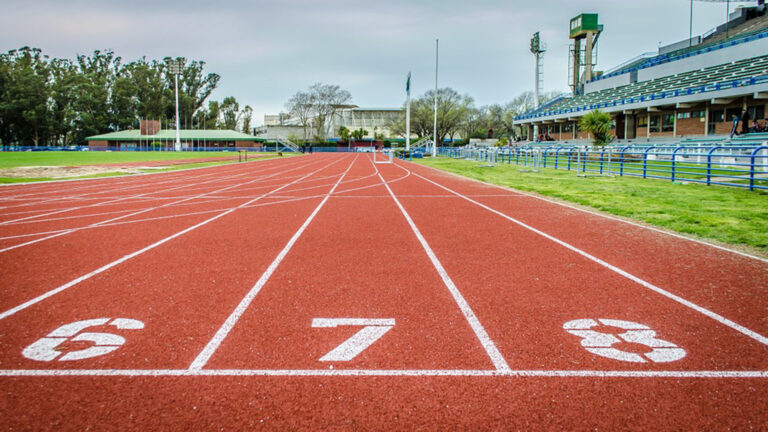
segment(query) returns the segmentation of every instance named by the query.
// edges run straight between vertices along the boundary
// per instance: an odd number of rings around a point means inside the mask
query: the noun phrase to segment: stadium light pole
[[[432,157],[436,157],[437,151],[437,114],[438,92],[438,69],[439,47],[439,39],[436,39],[436,52],[435,75],[435,84],[434,107],[433,139]]]
[[[169,62],[169,68],[170,72],[174,75],[175,85],[175,99],[176,121],[176,132],[175,151],[181,151],[180,134],[179,104],[178,85],[178,76],[181,72],[182,62],[181,60],[177,60]]]

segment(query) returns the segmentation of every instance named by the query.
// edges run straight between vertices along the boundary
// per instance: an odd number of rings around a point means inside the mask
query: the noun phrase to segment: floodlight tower
[[[176,132],[175,151],[181,151],[180,134],[179,106],[178,85],[178,77],[181,72],[183,65],[183,60],[173,60],[168,63],[169,68],[169,72],[174,75],[175,83],[175,105],[176,115]]]
[[[538,110],[540,94],[543,92],[543,81],[542,58],[545,51],[546,53],[546,48],[540,39],[540,33],[536,32],[533,36],[530,42],[530,51],[535,57],[535,77],[534,100],[534,108]],[[534,125],[534,136],[538,136],[538,126]]]
[[[583,77],[585,82],[591,80],[593,76],[593,68],[596,63],[596,44],[600,35],[603,30],[603,25],[598,24],[598,14],[582,14],[570,20],[570,38],[574,40],[571,50],[571,60],[570,64],[572,76],[570,85],[574,94],[579,94],[581,78]],[[585,47],[582,49],[582,40],[585,40]]]

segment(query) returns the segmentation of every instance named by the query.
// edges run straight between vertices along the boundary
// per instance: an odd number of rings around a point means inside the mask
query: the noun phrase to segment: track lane
[[[665,233],[568,207],[527,195],[510,196],[508,197],[478,197],[473,199],[554,236],[651,283],[718,313],[764,335],[768,335],[768,295],[768,263]],[[414,164],[407,166],[418,174],[448,186],[461,194],[480,194],[504,189],[461,178]]]
[[[416,198],[403,198],[402,202],[435,250],[460,287],[465,290],[469,303],[476,307],[481,320],[488,320],[486,327],[513,369],[682,370],[768,370],[768,346],[747,337],[693,310],[666,298],[559,245],[456,196],[427,202]],[[581,339],[562,328],[572,320],[601,318],[632,321],[650,326],[661,339],[669,340],[688,351],[682,360],[666,363],[629,363],[592,354],[581,346]],[[436,194],[441,188],[415,176],[412,181],[392,185],[396,194]],[[652,351],[639,345],[623,343],[626,350],[643,354]],[[623,332],[614,327],[600,326],[597,330],[617,335]]]
[[[240,209],[230,217],[223,217],[86,280],[46,301],[32,306],[0,321],[0,365],[12,368],[144,368],[149,367],[172,368],[186,367],[211,336],[209,331],[218,316],[225,315],[250,287],[252,278],[249,268],[264,269],[271,259],[271,253],[292,234],[317,202],[309,200],[300,205]],[[22,354],[23,349],[62,324],[101,317],[138,319],[145,324],[144,330],[119,330],[107,326],[98,326],[89,331],[105,331],[122,335],[127,341],[116,354],[86,360],[43,362],[26,359]],[[307,180],[317,174],[338,172],[344,160],[316,159],[322,163],[313,170],[306,168],[304,172]],[[300,178],[284,184],[284,189],[302,185]],[[80,344],[65,347],[65,352],[82,348]]]
[[[16,249],[0,254],[0,264],[11,270],[0,282],[0,290],[3,294],[0,298],[0,318],[12,308],[23,302],[69,283],[79,277],[128,256],[154,244],[191,229],[211,218],[218,218],[240,206],[248,205],[257,198],[270,192],[270,188],[254,192],[249,199],[241,199],[235,204],[229,205],[230,209],[214,213],[202,213],[162,220],[162,224],[151,221],[143,223],[106,226],[95,229],[81,231],[23,248]],[[303,170],[305,165],[319,167],[326,163],[324,159],[319,158],[313,161],[308,161],[298,166],[292,166],[284,172],[279,171],[271,173],[274,189],[278,188],[283,184],[278,179],[282,176],[290,176],[290,181],[294,179],[293,174],[285,174],[292,170]],[[265,180],[260,176],[253,176],[257,181]],[[101,245],[98,249],[94,250],[94,245]]]
[[[275,369],[280,370],[313,369],[480,369],[493,370],[493,366],[457,306],[379,178],[368,156],[360,157],[348,175],[366,182],[349,182],[338,188],[279,265],[216,348],[202,361],[193,364],[192,369]],[[350,360],[319,360],[362,328],[358,326],[340,326],[332,328],[312,328],[317,318],[324,319],[362,319],[393,320],[393,327],[371,346]],[[373,197],[364,202],[334,198],[362,187]]]

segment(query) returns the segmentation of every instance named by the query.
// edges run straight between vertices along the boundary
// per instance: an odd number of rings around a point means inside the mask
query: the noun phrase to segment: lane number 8
[[[563,328],[569,333],[582,338],[581,345],[588,351],[594,354],[620,361],[639,363],[655,362],[662,363],[677,361],[685,357],[686,351],[673,343],[656,337],[656,332],[646,325],[628,321],[608,319],[579,319],[570,321],[564,324]],[[652,350],[642,354],[624,351],[613,346],[624,342],[634,343],[648,346]],[[601,332],[592,329],[601,325],[609,326],[627,330],[626,332],[616,335]]]

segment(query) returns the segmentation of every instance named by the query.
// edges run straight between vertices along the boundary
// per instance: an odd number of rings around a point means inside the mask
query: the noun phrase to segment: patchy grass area
[[[31,159],[26,160],[22,157],[9,158],[5,163],[14,165],[2,165],[6,155],[18,153],[0,153],[0,172],[14,172],[12,177],[0,177],[0,184],[37,182],[44,181],[108,177],[146,173],[171,171],[220,165],[233,163],[237,163],[237,153],[207,152],[184,153],[162,152],[148,152],[144,153],[134,152],[115,153],[93,152],[94,157],[84,163],[86,159],[59,155],[68,155],[74,153],[62,152],[36,152],[23,154]],[[93,173],[85,175],[77,175],[77,169],[73,170],[74,174],[58,176],[45,176],[35,175],[25,176],[17,171],[38,167],[77,167],[78,163],[82,166],[104,164],[119,164],[114,167],[101,167]],[[275,153],[249,153],[249,161],[264,160],[280,157]],[[129,167],[120,167],[119,163],[134,164],[138,162],[153,162],[155,168]],[[181,163],[175,162],[171,165],[164,166],[156,161],[178,161],[190,158],[190,163]],[[194,162],[193,160],[202,158],[216,158],[221,160],[202,162]],[[31,169],[29,173],[42,172],[46,170]],[[293,156],[293,153],[288,153],[281,157]],[[63,168],[55,168],[54,172],[63,170]]]
[[[626,177],[579,177],[573,172],[550,169],[540,169],[538,173],[522,173],[525,167],[514,165],[501,165],[491,168],[481,168],[477,162],[444,158],[419,160],[422,164],[471,178],[520,190],[533,192],[594,208],[612,214],[630,218],[675,231],[708,240],[752,248],[762,255],[768,254],[768,192],[752,191],[737,188],[674,183],[669,181]]]
[[[105,152],[101,151],[91,152],[70,152],[62,151],[60,152],[0,152],[0,169],[13,168],[27,166],[74,166],[155,161],[212,158],[228,158],[237,157],[237,152]]]

